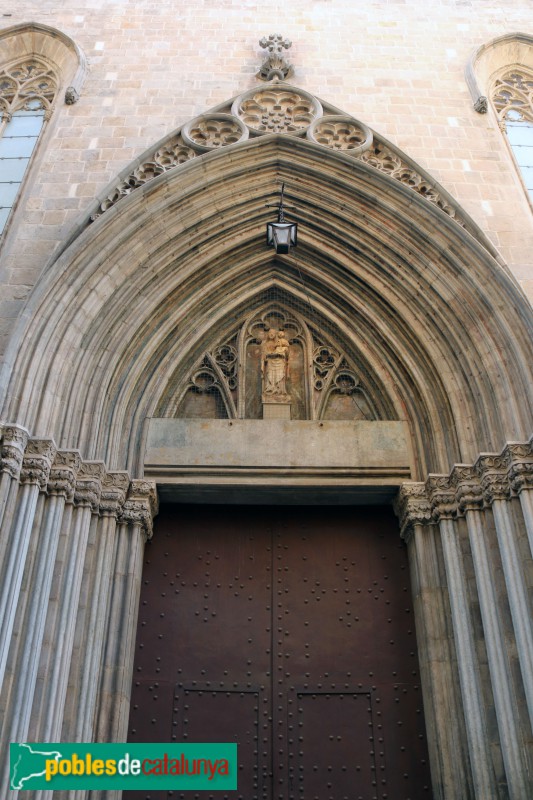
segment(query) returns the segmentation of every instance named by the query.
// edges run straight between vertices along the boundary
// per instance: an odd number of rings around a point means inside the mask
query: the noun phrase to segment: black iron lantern
[[[277,254],[288,254],[291,246],[296,246],[297,242],[297,224],[286,222],[284,214],[283,198],[284,196],[284,183],[282,185],[280,202],[278,208],[278,222],[267,223],[267,245],[275,247]]]

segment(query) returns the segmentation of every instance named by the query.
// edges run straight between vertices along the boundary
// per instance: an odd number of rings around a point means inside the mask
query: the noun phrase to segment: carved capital
[[[458,509],[458,513],[463,514],[471,510],[479,510],[483,508],[484,503],[484,499],[479,477],[471,466],[461,464],[454,466],[450,476],[451,485],[454,487]]]
[[[426,487],[430,500],[432,515],[435,521],[443,519],[452,519],[457,516],[458,508],[458,504],[456,499],[454,486],[451,484],[449,476],[439,475],[429,475],[426,481]]]
[[[90,507],[93,512],[98,512],[103,479],[105,475],[105,466],[103,462],[95,461],[82,462],[77,478],[75,486],[74,501],[75,505],[85,507]]]
[[[29,439],[27,445],[24,455],[20,477],[21,484],[37,484],[42,491],[46,488],[52,465],[56,452],[56,447],[53,441],[49,439]]]
[[[418,524],[426,525],[432,522],[431,508],[428,497],[425,484],[421,483],[403,483],[400,488],[394,503],[394,510],[399,519],[402,539],[408,540],[412,532],[413,527]]]
[[[151,538],[153,531],[153,519],[158,510],[158,501],[156,487],[155,483],[143,480],[132,480],[129,487],[128,495],[120,514],[119,521],[128,524],[139,524],[143,530],[147,538]]]
[[[7,473],[17,480],[20,476],[24,454],[29,438],[29,433],[25,428],[15,425],[7,425],[2,427],[2,436],[0,454],[0,470]]]
[[[109,515],[117,517],[121,511],[125,501],[130,481],[129,476],[127,472],[108,472],[104,477],[101,490],[99,510],[101,515]]]
[[[526,443],[512,443],[508,444],[504,451],[508,466],[508,477],[511,488],[514,493],[518,494],[524,489],[533,489],[533,439]]]
[[[511,493],[511,488],[507,473],[507,460],[504,454],[499,455],[491,454],[484,454],[479,456],[474,466],[474,469],[479,478],[484,498],[486,504],[489,505],[496,500],[505,500],[509,498]]]
[[[48,495],[63,495],[67,502],[73,502],[77,475],[81,465],[81,457],[79,451],[58,450],[56,454],[50,473],[47,488]]]

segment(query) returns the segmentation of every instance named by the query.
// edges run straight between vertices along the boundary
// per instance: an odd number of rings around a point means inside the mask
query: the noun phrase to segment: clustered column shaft
[[[454,786],[453,777],[444,775],[441,764],[434,763],[435,797],[458,796],[469,798],[511,798],[515,800],[533,796],[531,777],[533,706],[531,699],[533,672],[533,618],[524,563],[532,554],[532,531],[533,440],[523,444],[510,443],[501,454],[481,454],[473,465],[456,465],[449,475],[429,475],[425,483],[409,483],[401,487],[396,505],[403,536],[407,540],[415,575],[415,594],[421,590],[416,566],[421,558],[419,551],[432,541],[442,555],[447,592],[440,600],[443,610],[449,602],[452,630],[449,645],[453,649],[460,692],[449,684],[446,696],[441,694],[441,703],[460,704],[468,749],[467,767],[470,773],[469,782]],[[443,669],[434,653],[425,653],[425,695],[434,698],[442,689],[437,680]],[[436,751],[444,753],[443,763],[450,763],[444,725],[434,716],[438,739]],[[432,628],[431,616],[435,611],[419,602],[417,624]],[[513,625],[506,624],[507,608]],[[475,611],[479,605],[481,625]],[[496,720],[497,731],[491,721],[493,716]]]
[[[3,621],[0,634],[0,710],[2,741],[94,741],[97,735],[99,710],[103,704],[117,741],[125,738],[143,549],[146,538],[152,535],[152,521],[157,509],[155,486],[147,481],[131,480],[126,472],[108,472],[102,462],[84,461],[78,451],[58,450],[52,440],[32,439],[22,427],[14,425],[0,427],[0,616]],[[9,748],[0,753],[0,794],[7,796],[9,788]],[[46,800],[51,792],[36,793],[36,800]],[[110,685],[108,674],[115,676]]]

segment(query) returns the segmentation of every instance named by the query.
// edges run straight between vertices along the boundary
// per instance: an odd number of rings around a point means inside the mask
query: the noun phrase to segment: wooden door
[[[166,508],[158,520],[153,541],[147,546],[140,608],[129,734],[129,741],[239,742],[239,788],[232,793],[159,793],[159,797],[249,800],[417,800],[431,797],[422,702],[406,552],[398,534],[396,519],[389,508],[331,507],[173,506]],[[156,800],[156,792],[126,792],[124,798]]]

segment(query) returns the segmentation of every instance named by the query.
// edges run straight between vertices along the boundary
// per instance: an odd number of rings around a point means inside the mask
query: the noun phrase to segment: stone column
[[[26,429],[16,425],[5,425],[0,428],[1,441],[0,448],[0,529],[2,529],[5,520],[6,527],[11,524],[24,453],[28,442],[29,434]],[[7,543],[7,537],[0,537],[0,565],[2,564],[5,547]]]
[[[446,742],[446,721],[429,704],[430,725],[433,717],[438,733],[438,753],[451,768],[465,766],[472,773],[473,783],[457,789],[440,786],[448,778],[433,755],[432,760],[436,797],[487,798],[510,798],[514,800],[533,797],[531,753],[533,662],[533,617],[523,560],[530,558],[533,517],[530,501],[533,478],[533,439],[526,443],[510,443],[498,454],[481,454],[474,465],[456,465],[449,475],[430,475],[424,484],[405,484],[400,491],[398,504],[403,535],[408,540],[415,595],[420,590],[437,551],[429,548],[429,504],[433,522],[438,523],[445,568],[469,756],[466,760]],[[428,658],[432,619],[440,604],[428,594],[418,617],[425,642],[420,647],[421,660]],[[434,629],[440,647],[446,634]],[[438,683],[434,680],[428,693],[436,692]],[[480,620],[474,615],[477,603],[480,611]],[[443,660],[449,657],[440,651]]]
[[[507,474],[508,460],[503,453],[499,456],[487,455],[480,456],[476,462],[475,468],[480,479],[485,501],[492,508],[506,585],[521,671],[530,718],[533,726],[533,618],[518,545],[514,519],[510,506],[511,488]]]
[[[455,488],[459,511],[465,515],[474,567],[490,675],[503,761],[508,784],[509,796],[512,800],[520,800],[533,795],[533,788],[527,777],[527,763],[517,715],[517,700],[514,692],[512,677],[494,577],[494,567],[490,560],[488,536],[485,530],[483,512],[483,495],[480,484],[472,467],[459,465],[454,468],[451,477],[451,483]]]
[[[458,530],[454,518],[457,513],[455,494],[446,476],[430,475],[426,483],[434,518],[439,524],[444,557],[454,635],[456,648],[465,722],[473,781],[474,795],[477,799],[498,797],[490,751],[490,746],[485,709],[483,700],[479,667],[475,649],[473,629]]]
[[[64,509],[67,502],[72,502],[76,477],[81,461],[78,451],[58,451],[51,469],[46,495],[42,495],[42,513],[32,534],[36,540],[32,562],[28,567],[25,581],[27,585],[25,606],[18,625],[16,653],[9,658],[13,661],[9,699],[5,710],[2,734],[4,741],[19,742],[27,741],[41,648],[44,635],[46,616]],[[6,748],[5,759],[0,755],[2,765],[0,785],[7,790],[9,783],[9,755]]]
[[[449,605],[438,526],[434,524],[425,483],[407,483],[402,485],[395,504],[395,511],[400,521],[401,536],[407,541],[411,578],[424,703],[434,800],[444,800],[461,797],[465,800],[474,797],[456,664],[454,641],[450,638]]]
[[[107,618],[113,586],[113,569],[118,528],[117,519],[123,508],[129,483],[128,472],[113,472],[104,475],[99,510],[99,517],[96,523],[95,552],[90,571],[87,590],[88,600],[84,623],[78,633],[80,646],[71,668],[69,715],[63,722],[62,740],[67,741],[92,742],[94,731],[98,682],[96,677],[100,674]]]
[[[56,564],[58,584],[57,599],[49,605],[46,625],[48,637],[44,643],[41,658],[41,667],[44,678],[38,692],[38,702],[34,704],[32,726],[30,732],[36,741],[59,742],[68,681],[69,671],[86,548],[92,514],[98,512],[102,478],[104,474],[103,462],[85,462],[81,466],[76,480],[72,515],[68,529],[65,533],[65,547],[62,555],[63,561]],[[36,793],[36,799],[40,797],[40,793]]]
[[[119,520],[114,566],[112,576],[112,591],[107,624],[103,671],[99,693],[96,741],[124,741],[127,737],[136,630],[142,570],[142,562],[145,541],[152,536],[153,517],[157,512],[157,497],[154,484],[143,480],[133,480]]]
[[[101,694],[111,715],[99,717],[107,732],[103,739],[119,741],[126,735],[144,542],[152,531],[152,520],[157,504],[155,485],[142,481],[130,482],[126,472],[106,473],[103,462],[83,462],[78,451],[57,451],[52,440],[31,439],[22,427],[0,425],[0,519],[3,525],[0,540],[0,611],[2,622],[0,641],[0,664],[2,676],[9,665],[0,700],[3,741],[92,741],[96,728],[99,676],[107,690]],[[0,781],[6,797],[9,790],[9,752],[7,747],[0,756]],[[32,792],[32,800],[47,800],[52,794],[48,791]],[[88,536],[95,545],[87,558]],[[86,797],[84,790],[75,796]]]
[[[0,577],[0,618],[2,622],[0,637],[0,685],[2,685],[12,635],[16,609],[25,565],[39,492],[45,490],[56,448],[51,440],[30,439],[25,450],[20,476],[20,484],[16,497],[16,505],[11,519],[4,514],[3,536],[5,536],[3,559]]]
[[[519,497],[531,554],[533,558],[533,436],[527,444],[513,443],[509,444],[504,451],[508,461],[508,477],[513,493]]]

